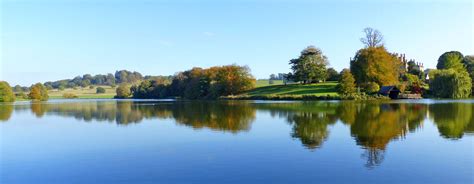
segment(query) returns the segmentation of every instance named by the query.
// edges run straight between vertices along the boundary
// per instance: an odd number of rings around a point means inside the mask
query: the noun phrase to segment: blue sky
[[[425,63],[425,67],[435,68],[438,56],[446,51],[457,50],[466,55],[474,54],[473,37],[473,3],[469,0],[441,1],[416,0],[378,1],[373,0],[359,1],[351,0],[337,1],[243,0],[217,1],[209,0],[193,1],[97,0],[34,0],[1,0],[1,44],[0,79],[8,81],[12,84],[29,85],[33,83],[70,78],[87,73],[94,74],[112,73],[121,69],[134,70],[146,75],[170,75],[196,66],[203,67],[230,64],[248,65],[256,78],[265,78],[272,73],[289,72],[288,60],[298,57],[300,51],[310,44],[319,47],[329,59],[331,66],[339,70],[349,67],[349,60],[362,45],[359,40],[365,27],[372,27],[381,31],[385,38],[385,45],[390,52],[405,53],[407,57]]]

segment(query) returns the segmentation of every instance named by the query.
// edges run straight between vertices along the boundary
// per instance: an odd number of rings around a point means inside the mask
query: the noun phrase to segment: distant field
[[[257,88],[260,87],[268,86],[273,85],[279,85],[283,84],[283,80],[273,80],[273,84],[270,84],[268,79],[260,79],[256,81],[256,86]]]
[[[300,96],[304,95],[327,96],[327,95],[334,96],[338,96],[336,89],[337,82],[328,82],[324,83],[310,84],[305,85],[299,84],[277,85],[269,85],[261,87],[258,87],[241,95],[255,96],[259,96],[280,95],[291,95]]]
[[[113,98],[116,94],[115,90],[116,89],[109,86],[95,86],[93,87],[95,88],[91,89],[89,87],[83,88],[79,88],[75,89],[69,88],[62,91],[58,90],[52,90],[48,91],[49,97],[52,99],[59,99],[63,98],[63,94],[66,93],[70,93],[74,94],[78,96],[78,98],[84,99],[107,98]],[[105,93],[100,94],[96,94],[96,88],[98,87],[102,87],[107,90],[106,91]]]

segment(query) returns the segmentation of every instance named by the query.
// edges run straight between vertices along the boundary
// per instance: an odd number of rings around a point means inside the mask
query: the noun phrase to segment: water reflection
[[[177,124],[197,129],[206,128],[214,130],[235,133],[249,131],[256,117],[257,112],[268,113],[273,117],[283,119],[292,126],[290,136],[300,141],[303,146],[314,151],[321,147],[330,135],[330,126],[339,121],[349,127],[350,133],[356,144],[363,148],[364,152],[361,156],[366,160],[366,166],[370,168],[381,164],[384,159],[388,144],[393,140],[404,139],[407,133],[421,129],[426,118],[430,119],[437,127],[441,137],[448,139],[460,139],[466,134],[474,134],[474,104],[470,102],[432,103],[399,103],[361,102],[307,102],[285,103],[259,103],[235,101],[219,102],[169,102],[125,101],[68,101],[57,103],[38,103],[10,105],[6,104],[0,106],[0,121],[9,121],[14,111],[31,111],[36,117],[55,116],[70,117],[87,122],[113,122],[119,125],[127,125],[141,122],[145,119],[157,118],[162,119],[173,119]]]
[[[345,114],[346,120],[350,115],[349,121],[341,120],[345,123],[350,125],[351,134],[356,141],[356,143],[364,148],[366,152],[361,156],[367,159],[366,166],[371,167],[378,165],[383,161],[386,147],[388,143],[392,140],[403,138],[407,132],[415,130],[420,127],[423,120],[426,114],[426,106],[422,104],[383,104],[365,103],[363,104],[348,104],[347,106],[352,107],[354,110],[348,110],[342,104],[340,112],[349,112],[353,114]]]
[[[293,126],[291,136],[294,138],[300,139],[304,146],[310,149],[314,149],[319,148],[328,137],[329,135],[328,126],[336,123],[338,118],[336,111],[340,104],[336,103],[318,102],[309,102],[307,103],[280,103],[256,104],[256,108],[260,110],[268,110],[274,117],[276,116],[286,118],[287,122]]]
[[[9,120],[13,111],[13,105],[7,104],[3,105],[0,105],[0,122],[4,122]]]
[[[474,107],[472,104],[462,103],[457,104],[453,103],[447,103],[445,104],[436,104],[429,107],[433,120],[437,126],[440,133],[443,137],[450,139],[457,139],[462,138],[465,133],[473,132],[474,122],[474,117],[473,115],[474,111]]]

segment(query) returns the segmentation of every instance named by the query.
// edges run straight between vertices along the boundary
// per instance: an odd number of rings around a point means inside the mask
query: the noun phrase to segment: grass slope
[[[270,84],[268,79],[258,79],[256,82],[256,87],[261,87],[275,85],[281,85],[283,84],[283,80],[273,80],[273,84]]]
[[[337,82],[328,82],[324,83],[310,84],[305,85],[299,84],[277,85],[258,87],[252,90],[246,92],[241,95],[254,96],[276,96],[283,95],[287,96],[288,95],[301,96],[305,95],[322,96],[338,96],[336,89]]]
[[[99,86],[94,86],[94,88],[92,89],[88,88],[90,87],[83,88],[79,88],[75,89],[69,88],[66,89],[61,91],[59,90],[52,90],[48,91],[48,92],[50,99],[60,99],[64,98],[63,95],[65,93],[71,93],[76,95],[81,99],[95,99],[102,98],[100,99],[109,98],[113,98],[116,94],[115,90],[116,89],[109,86],[100,86],[101,87],[105,88],[106,92],[101,94],[96,94],[96,88],[99,87]]]

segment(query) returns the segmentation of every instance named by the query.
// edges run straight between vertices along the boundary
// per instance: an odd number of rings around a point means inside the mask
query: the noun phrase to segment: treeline
[[[350,69],[346,69],[342,71],[338,87],[338,90],[342,97],[355,98],[362,92],[369,94],[376,94],[379,90],[381,86],[395,86],[403,92],[419,94],[423,94],[427,96],[445,98],[467,98],[473,93],[472,86],[474,74],[474,61],[472,56],[464,57],[460,52],[454,51],[444,53],[438,58],[437,70],[427,70],[427,72],[422,70],[423,65],[412,60],[407,61],[403,55],[388,52],[383,43],[383,37],[380,32],[371,28],[366,28],[364,31],[366,35],[361,40],[365,45],[365,47],[357,51],[355,56],[350,62]],[[429,89],[425,87],[429,85]]]
[[[18,92],[19,93],[14,93],[13,87],[12,89],[8,82],[4,81],[0,81],[0,102],[13,102],[15,101],[17,97],[25,99],[30,99],[34,101],[45,101],[49,99],[48,91],[44,85],[40,83],[37,83],[28,88],[29,93],[25,95],[24,91]]]
[[[123,83],[128,83],[133,84],[145,79],[153,78],[154,76],[144,76],[140,73],[135,71],[121,70],[116,72],[113,74],[109,73],[104,75],[105,74],[100,74],[92,76],[91,74],[86,74],[81,76],[77,76],[72,79],[67,79],[55,81],[48,81],[43,84],[49,89],[60,89],[79,87],[86,87],[92,85],[101,85],[114,86]]]
[[[250,89],[254,88],[256,80],[250,73],[250,69],[246,66],[230,65],[218,66],[207,68],[200,68],[196,67],[186,71],[180,72],[169,78],[155,78],[142,81],[139,85],[134,85],[129,88],[125,85],[122,85],[117,88],[117,98],[127,98],[129,97],[142,99],[147,98],[163,98],[178,97],[186,99],[215,99],[222,96],[234,95]]]

